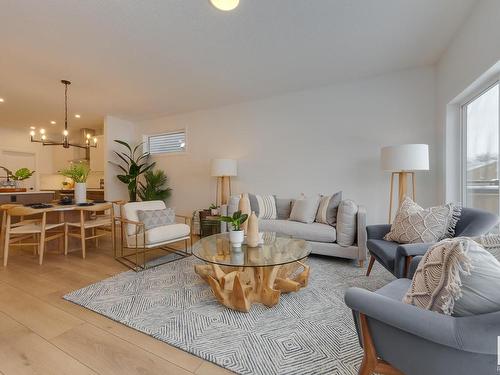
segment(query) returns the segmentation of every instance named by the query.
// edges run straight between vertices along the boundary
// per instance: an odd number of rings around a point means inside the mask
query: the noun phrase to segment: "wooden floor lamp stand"
[[[412,184],[412,198],[415,202],[415,184],[416,186],[415,177],[415,172],[399,171],[401,172],[392,172],[390,179],[390,202],[388,223],[391,224],[392,222],[393,195],[394,180],[394,176],[398,174],[398,207],[401,205],[404,199],[407,194],[408,184],[408,177],[411,176]]]
[[[231,195],[231,177],[229,176],[218,176],[217,179],[216,203],[216,204],[219,208],[220,206],[228,203],[230,195]]]

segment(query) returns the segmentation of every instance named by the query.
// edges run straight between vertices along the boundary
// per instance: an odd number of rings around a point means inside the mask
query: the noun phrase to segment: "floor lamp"
[[[211,176],[217,177],[216,200],[216,204],[218,207],[223,204],[227,204],[231,193],[231,177],[237,176],[237,161],[233,159],[213,159],[211,163]]]
[[[412,197],[415,202],[415,171],[422,170],[429,170],[429,149],[427,144],[404,144],[402,145],[389,146],[381,148],[381,166],[383,170],[391,172],[390,186],[389,224],[392,220],[393,194],[394,176],[398,175],[398,208],[407,194],[408,188],[408,180],[411,176],[412,184]]]

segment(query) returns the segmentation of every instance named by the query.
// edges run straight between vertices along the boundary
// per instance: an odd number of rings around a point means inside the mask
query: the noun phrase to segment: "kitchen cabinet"
[[[104,143],[103,145],[104,138],[102,135],[98,135],[97,137],[96,135],[97,141],[97,148],[90,148],[90,167],[92,171],[97,172],[103,172],[104,170],[105,157],[104,156]]]

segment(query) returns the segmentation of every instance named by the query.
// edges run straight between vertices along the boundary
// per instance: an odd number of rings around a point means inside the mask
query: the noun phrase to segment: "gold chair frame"
[[[123,205],[127,202],[120,202],[120,217],[115,217],[115,222],[119,223],[120,227],[120,254],[118,254],[118,246],[115,247],[115,259],[129,268],[137,272],[152,268],[175,261],[188,257],[192,255],[192,218],[181,215],[175,215],[176,218],[183,219],[185,224],[190,227],[190,235],[170,241],[163,242],[157,246],[148,247],[146,243],[146,233],[143,223],[126,219],[124,218]],[[164,251],[170,254],[177,254],[179,258],[174,259],[148,266],[146,259],[147,253],[158,250]],[[126,225],[135,225],[135,246],[129,246],[126,238],[127,234]],[[180,242],[184,242],[184,251],[168,246]],[[139,236],[142,236],[142,245],[139,241]],[[138,261],[142,255],[142,262]],[[127,255],[126,251],[131,251]]]

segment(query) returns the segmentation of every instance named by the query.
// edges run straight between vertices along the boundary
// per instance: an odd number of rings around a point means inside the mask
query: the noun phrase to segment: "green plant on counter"
[[[146,201],[159,200],[166,201],[171,195],[172,188],[167,187],[168,179],[164,171],[160,170],[149,170],[144,173],[144,183],[139,181],[139,186],[138,193],[139,197],[142,201]]]
[[[69,167],[62,170],[59,173],[65,177],[71,178],[75,183],[84,183],[87,181],[90,171],[90,167],[85,163],[72,163]]]
[[[231,224],[234,231],[240,231],[241,229],[241,224],[242,224],[247,220],[248,216],[247,214],[242,214],[241,210],[234,212],[232,216],[224,216],[220,217],[220,220],[227,223]]]
[[[11,176],[13,180],[20,181],[30,178],[35,172],[36,171],[31,171],[30,169],[26,168],[20,168]]]
[[[128,151],[128,153],[114,151],[115,155],[124,163],[120,164],[110,161],[110,163],[121,169],[125,173],[116,176],[122,183],[126,184],[129,192],[129,200],[133,202],[137,201],[138,178],[149,170],[154,167],[155,163],[154,162],[148,165],[149,153],[143,153],[137,156],[135,155],[143,143],[137,145],[133,148],[126,142],[119,140],[115,140],[113,141],[125,147]]]

